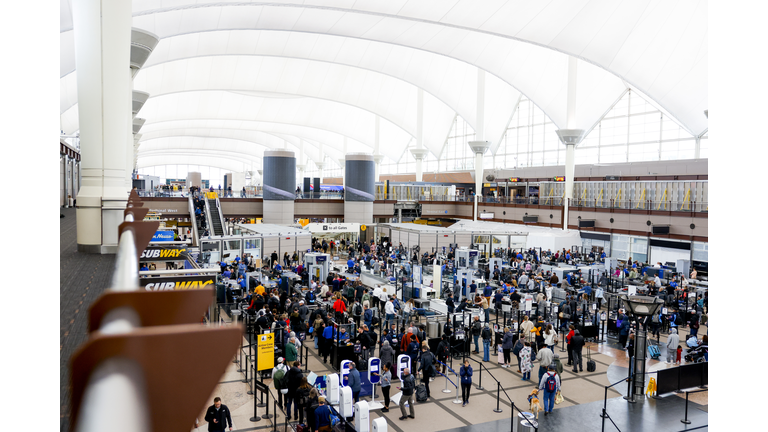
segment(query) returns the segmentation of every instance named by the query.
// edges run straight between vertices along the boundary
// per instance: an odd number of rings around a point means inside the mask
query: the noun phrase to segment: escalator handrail
[[[197,228],[197,223],[196,219],[195,212],[194,202],[192,194],[190,194],[188,199],[188,203],[190,215],[190,219],[192,227],[192,246],[199,246],[199,234]]]

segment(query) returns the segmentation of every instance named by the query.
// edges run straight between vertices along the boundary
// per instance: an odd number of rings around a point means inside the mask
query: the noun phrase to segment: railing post
[[[510,401],[511,403],[511,412],[510,416],[511,422],[511,429],[509,429],[513,432],[514,430],[514,412],[515,410],[514,401]]]
[[[501,413],[502,411],[499,404],[500,402],[499,395],[500,397],[500,389],[501,387],[499,382],[497,382],[497,398],[496,396],[497,402],[497,407],[493,411],[497,413]]]
[[[254,395],[253,406],[254,404],[254,414],[252,418],[250,418],[251,423],[252,422],[257,422],[261,420],[261,419],[262,418],[257,415],[257,406],[258,406],[257,402],[258,398]],[[256,374],[252,374],[252,379],[255,375]]]
[[[480,366],[480,374],[479,385],[475,388],[479,390],[484,390],[484,388],[482,386],[482,373],[483,367],[482,363],[480,363],[478,362]]]
[[[686,392],[685,411],[685,417],[681,422],[685,424],[691,424],[691,421],[688,420],[688,404],[689,398],[688,400],[689,392]]]
[[[267,401],[264,405],[266,408],[266,414],[262,415],[262,418],[267,419],[271,419],[272,417],[273,416],[269,414],[269,404],[270,392],[267,392],[266,398],[267,396]],[[262,392],[262,401],[263,403],[263,398],[264,392]],[[263,404],[258,404],[261,405]]]

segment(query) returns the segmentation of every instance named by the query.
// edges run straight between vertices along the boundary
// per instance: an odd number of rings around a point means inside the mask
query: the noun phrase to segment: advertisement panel
[[[173,231],[161,230],[163,231],[159,230],[153,236],[151,241],[174,241],[174,233]]]
[[[179,290],[187,290],[209,288],[215,287],[216,275],[202,275],[200,276],[163,277],[157,277],[139,278],[140,286],[145,288],[148,291]]]
[[[157,261],[180,261],[188,258],[187,248],[165,247],[147,247],[142,253],[140,257],[140,262]]]

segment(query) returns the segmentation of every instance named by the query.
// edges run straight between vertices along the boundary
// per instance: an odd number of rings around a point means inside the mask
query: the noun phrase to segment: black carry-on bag
[[[595,361],[591,359],[591,352],[589,348],[587,347],[588,360],[587,363],[587,370],[588,372],[592,372],[596,371],[596,365]]]

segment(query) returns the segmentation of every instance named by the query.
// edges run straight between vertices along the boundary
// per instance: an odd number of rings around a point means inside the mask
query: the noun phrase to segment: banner
[[[274,368],[274,334],[271,333],[258,335],[257,362],[257,371],[268,370]]]
[[[161,277],[142,277],[139,279],[141,288],[142,286],[148,291],[179,290],[187,290],[209,288],[215,287],[216,275],[204,275],[202,276]]]
[[[308,223],[304,228],[313,233],[338,233],[342,232],[351,233],[359,233],[361,224],[357,223]]]
[[[177,261],[186,260],[188,256],[187,250],[186,248],[164,247],[147,247],[142,253],[140,257],[140,262],[155,261]]]
[[[172,231],[164,231],[158,230],[153,237],[151,241],[174,241],[174,232]]]

